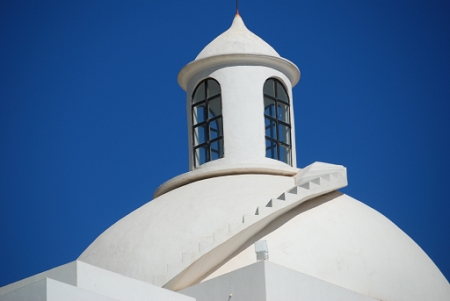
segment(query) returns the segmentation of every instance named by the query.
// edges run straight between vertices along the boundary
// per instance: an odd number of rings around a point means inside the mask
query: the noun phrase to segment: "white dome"
[[[277,57],[281,57],[272,47],[259,37],[247,29],[241,17],[237,14],[234,19],[231,27],[208,44],[199,54],[195,59],[198,60],[214,56],[230,54],[252,54],[265,55]]]
[[[214,277],[256,261],[252,243],[258,239],[265,239],[268,243],[270,261],[343,287],[382,300],[450,300],[450,287],[444,276],[417,244],[384,216],[354,199],[338,192],[333,192],[306,202],[282,215],[257,234],[252,241],[246,243],[240,253],[226,262],[208,277]],[[240,223],[244,214],[254,214],[255,209],[295,185],[295,177],[268,175],[231,175],[202,180],[180,187],[160,196],[123,218],[98,237],[79,258],[87,263],[128,276],[160,285],[165,283],[197,259],[202,248],[208,249],[216,240],[221,242],[221,234],[230,230],[233,225]]]
[[[364,204],[340,192],[334,192],[305,203],[291,211],[266,228],[255,240],[266,240],[269,252],[269,261],[326,281],[379,300],[450,300],[450,285],[437,267],[421,248],[407,235],[383,215]],[[220,268],[206,279],[207,280],[245,266],[255,262],[255,246],[251,245]]]
[[[192,252],[198,248],[199,243],[208,243],[215,231],[228,226],[230,222],[240,223],[242,219],[242,212],[253,212],[258,203],[262,200],[267,200],[294,185],[294,177],[263,175],[237,175],[229,176],[215,177],[194,182],[170,191],[154,199],[118,221],[97,238],[81,255],[78,259],[99,267],[148,282],[154,282],[160,285],[164,284],[166,279],[154,281],[154,277],[166,272],[167,264],[178,263],[182,258],[182,253]]]

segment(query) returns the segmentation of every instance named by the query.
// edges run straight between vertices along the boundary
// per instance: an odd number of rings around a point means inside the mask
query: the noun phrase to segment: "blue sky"
[[[194,59],[204,46],[230,26],[234,15],[234,1],[201,0],[185,1],[6,1],[0,3],[0,286],[10,283],[76,259],[95,238],[120,218],[152,199],[153,191],[165,181],[188,170],[188,150],[184,91],[177,84],[177,74],[183,66]],[[301,81],[294,89],[298,167],[304,167],[317,160],[347,166],[349,185],[343,191],[384,214],[417,242],[449,280],[450,276],[450,201],[447,190],[450,170],[450,17],[450,1],[301,1],[287,0],[269,1],[241,0],[240,11],[246,26],[274,47],[281,55],[297,64],[302,73]]]

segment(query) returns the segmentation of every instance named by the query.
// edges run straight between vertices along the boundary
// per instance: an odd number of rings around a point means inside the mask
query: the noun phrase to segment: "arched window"
[[[291,133],[290,110],[290,104],[288,95],[283,85],[279,80],[272,78],[265,81],[263,90],[264,98],[265,137],[266,145],[266,157],[279,160],[288,164],[291,165]]]
[[[224,157],[222,115],[221,90],[219,83],[213,79],[209,78],[204,80],[198,84],[193,93],[192,98],[193,149],[194,161],[194,167],[197,167],[204,163]]]

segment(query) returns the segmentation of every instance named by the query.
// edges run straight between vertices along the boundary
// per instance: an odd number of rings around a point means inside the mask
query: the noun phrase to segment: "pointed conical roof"
[[[224,32],[207,45],[199,54],[195,59],[198,60],[214,56],[230,54],[255,54],[272,56],[277,57],[281,57],[269,44],[252,32],[248,30],[239,14],[236,15],[230,28]]]
[[[294,87],[300,79],[300,71],[296,65],[288,60],[283,58],[267,43],[249,30],[248,30],[239,14],[236,14],[231,27],[216,38],[205,47],[199,54],[196,59],[185,66],[180,72],[178,76],[178,82],[183,89],[187,91],[188,81],[197,73],[207,68],[234,64],[246,64],[261,65],[276,69],[282,72],[288,77]]]

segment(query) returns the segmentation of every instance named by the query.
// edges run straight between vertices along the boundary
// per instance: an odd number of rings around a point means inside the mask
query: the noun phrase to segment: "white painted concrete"
[[[13,300],[17,301],[26,300],[96,300],[100,301],[107,300],[125,301],[156,300],[192,301],[192,298],[187,297],[165,289],[128,277],[105,270],[80,261],[75,261],[70,263],[22,280],[0,288],[0,301]],[[39,299],[29,299],[34,295]]]
[[[255,236],[253,240],[266,239],[270,253],[270,261],[362,294],[382,300],[450,300],[450,285],[436,266],[417,244],[389,220],[376,211],[354,199],[337,191],[305,203],[281,217]],[[255,262],[254,247],[250,246],[229,261],[206,279],[211,279]]]
[[[74,261],[63,265],[43,272],[10,284],[0,288],[0,296],[12,291],[16,290],[20,288],[42,280],[48,278],[56,280],[76,287],[77,281],[77,272],[76,274],[77,267],[77,263],[78,262]]]
[[[316,197],[346,186],[347,185],[346,172],[345,167],[336,165],[329,165],[322,163],[314,163],[311,167],[304,168],[310,172],[304,173],[305,178],[309,176],[311,171],[316,176],[307,181],[301,181],[302,185],[292,187],[280,194],[277,198],[273,198],[269,201],[263,200],[251,211],[243,214],[242,223],[238,224],[229,224],[227,231],[220,231],[214,232],[215,241],[208,250],[199,253],[196,259],[180,273],[167,282],[163,287],[175,290],[182,289],[198,282],[205,278],[215,269],[240,250],[245,249],[248,245],[253,243],[253,238],[268,225],[284,214],[303,203]],[[318,172],[322,169],[322,173]]]
[[[243,164],[257,164],[262,167],[267,166],[284,168],[287,164],[274,159],[266,158],[265,151],[265,136],[263,86],[267,79],[273,77],[279,79],[285,86],[290,98],[291,133],[292,147],[292,166],[296,167],[295,128],[295,122],[293,116],[292,86],[288,78],[282,73],[277,70],[264,66],[254,66],[228,65],[204,70],[198,73],[190,79],[187,91],[187,108],[188,125],[191,129],[192,122],[190,106],[192,93],[199,82],[204,79],[210,77],[215,79],[221,84],[224,145],[224,158],[206,163],[196,169]],[[191,170],[193,169],[192,148],[190,148],[190,162]],[[192,145],[192,135],[189,135],[189,145]]]
[[[265,262],[266,284],[267,282],[266,288],[267,300],[274,301],[282,300],[287,301],[301,300],[308,301],[320,301],[324,300],[343,301],[374,301],[378,299],[363,295],[327,282],[295,271],[269,262]]]
[[[173,178],[160,185],[154,193],[154,198],[155,198],[167,192],[193,182],[209,178],[232,175],[253,174],[260,174],[284,176],[293,176],[298,173],[300,169],[292,167],[286,164],[281,163],[276,165],[271,165],[260,163],[253,164],[249,163],[242,163],[240,164],[236,164],[220,165],[216,166],[208,164],[203,165],[201,169],[196,169]]]
[[[119,300],[107,297],[61,282],[48,278],[46,278],[39,281],[32,283],[0,296],[0,301],[62,301],[60,300],[69,301],[117,301]]]
[[[141,281],[119,274],[108,271],[85,263],[77,260],[77,287],[119,300],[124,301],[157,300],[192,301],[192,299],[188,299],[184,296],[173,292],[169,290],[163,289],[145,282]]]
[[[179,291],[181,293],[196,298],[197,301],[206,301],[227,300],[239,301],[243,300],[248,301],[261,301],[266,300],[265,284],[264,277],[265,279],[264,267],[263,265],[257,264],[241,269],[239,269],[230,273],[219,277],[190,287]]]
[[[47,301],[62,301],[60,300],[69,301],[117,301],[121,300],[97,294],[90,291],[73,286],[47,278],[46,280],[47,286]],[[24,299],[24,301],[28,301],[28,299]]]
[[[242,224],[243,215],[254,212],[261,202],[267,201],[294,186],[294,178],[285,176],[261,175],[235,175],[206,179],[192,183],[166,193],[143,206],[125,217],[112,226],[96,239],[80,256],[80,260],[107,270],[151,283],[162,285],[178,272],[192,262],[189,258],[195,259],[199,252],[199,248],[207,248],[215,244],[215,240],[221,231],[228,231],[229,225]]]
[[[449,300],[450,285],[434,264],[411,239],[381,214],[353,199],[337,192],[310,200],[286,211],[265,227],[257,227],[250,240],[245,236],[246,245],[235,254],[228,254],[226,259],[214,268],[215,260],[224,254],[222,249],[217,252],[216,245],[232,250],[236,247],[235,242],[230,246],[222,243],[230,228],[235,227],[247,213],[255,214],[255,210],[296,185],[303,185],[324,172],[335,172],[344,167],[322,163],[315,163],[292,177],[265,175],[238,175],[217,177],[198,181],[170,191],[140,208],[117,223],[100,236],[79,258],[84,261],[127,276],[162,285],[175,276],[194,279],[205,272],[197,270],[195,265],[202,254],[199,249],[213,250],[204,259],[212,273],[205,281],[256,262],[253,242],[260,239],[266,240],[270,251],[270,261],[308,275],[362,294],[384,300]],[[239,245],[241,242],[241,232],[234,232]],[[169,287],[177,290],[184,280]],[[199,271],[199,275],[186,273],[186,271]]]
[[[232,64],[237,65],[260,65],[269,67],[278,70],[286,75],[294,87],[300,79],[300,72],[295,64],[283,58],[268,44],[246,28],[241,17],[236,15],[231,27],[204,48],[194,61],[185,66],[180,72],[178,76],[178,81],[181,87],[186,91],[189,79],[200,71],[209,68],[221,65]]]
[[[206,163],[195,169],[199,170],[236,165],[254,164],[262,168],[270,167],[274,169],[278,167],[282,170],[286,169],[285,163],[265,157],[265,136],[263,86],[266,80],[272,77],[281,81],[287,90],[290,100],[291,140],[292,167],[296,168],[295,126],[293,105],[292,88],[300,80],[300,71],[293,63],[280,57],[273,48],[246,28],[240,16],[237,15],[229,29],[206,46],[196,59],[181,70],[178,77],[180,85],[187,93],[186,106],[189,132],[192,127],[191,104],[192,94],[199,82],[210,77],[216,79],[221,86],[224,145],[224,158]],[[189,145],[190,170],[194,169],[192,142],[192,134],[189,134]]]
[[[241,17],[237,14],[234,19],[230,28],[226,31],[217,37],[204,48],[198,55],[195,60],[200,60],[208,57],[229,54],[241,53],[244,54],[256,54],[280,57],[278,53],[267,43],[248,29],[245,25]]]
[[[262,261],[198,284],[180,291],[180,293],[196,298],[197,301],[220,301],[224,300],[243,301],[292,301],[320,301],[324,300],[343,301],[373,301],[378,300],[346,289],[324,281],[267,261]]]
[[[12,290],[3,292],[0,289],[0,301],[26,301],[24,300],[31,301],[39,301],[46,300],[47,286],[46,279],[42,279],[42,280],[35,282],[30,283],[25,286],[16,288]]]

